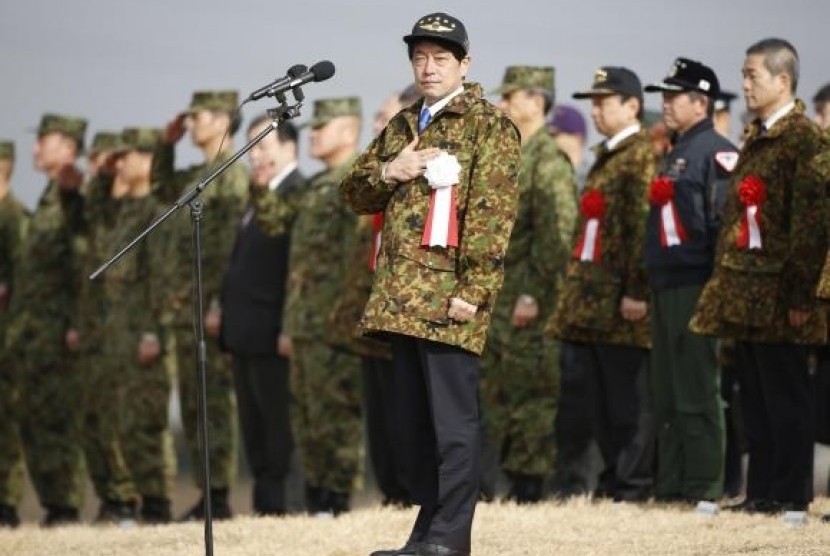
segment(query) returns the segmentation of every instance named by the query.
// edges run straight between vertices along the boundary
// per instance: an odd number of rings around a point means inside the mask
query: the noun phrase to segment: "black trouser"
[[[391,360],[377,357],[365,356],[361,358],[363,378],[364,407],[367,431],[367,446],[377,485],[384,497],[384,503],[405,503],[409,501],[409,496],[402,484],[401,458],[398,453],[395,431],[396,401],[394,393],[394,368]]]
[[[816,366],[815,373],[812,378],[816,412],[816,418],[815,423],[816,441],[825,444],[830,444],[830,346],[824,345],[815,348]]]
[[[594,343],[573,344],[573,364],[578,366],[589,382],[589,404],[591,408],[594,435],[599,445],[604,461],[604,467],[599,479],[598,494],[623,499],[638,499],[648,495],[653,475],[653,436],[650,412],[646,406],[647,383],[646,379],[648,350],[642,348],[621,345]]]
[[[276,355],[256,355],[234,354],[234,377],[240,423],[247,459],[254,479],[253,502],[253,511],[262,514],[285,514],[285,478],[288,473],[293,443],[289,419],[290,396],[288,386],[289,367],[287,359]]]
[[[737,362],[741,371],[739,376],[745,429],[749,452],[749,464],[747,482],[747,498],[807,505],[812,499],[812,480],[814,441],[813,397],[808,372],[805,347],[784,343],[762,343],[739,341],[736,345]]]
[[[409,541],[433,543],[466,553],[470,552],[470,533],[479,489],[481,429],[478,394],[479,356],[457,347],[401,335],[392,335],[395,372],[395,387],[398,410],[399,445],[403,462],[405,483],[415,503],[421,506]]]

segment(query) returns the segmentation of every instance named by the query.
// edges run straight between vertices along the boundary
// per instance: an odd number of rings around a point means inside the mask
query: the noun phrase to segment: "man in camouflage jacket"
[[[690,325],[693,332],[736,339],[735,354],[738,367],[749,455],[746,501],[735,508],[741,511],[775,513],[787,510],[804,511],[812,498],[813,429],[809,376],[805,345],[822,343],[826,337],[825,313],[816,306],[815,293],[827,247],[825,192],[829,168],[821,156],[828,146],[819,129],[805,116],[803,102],[794,98],[798,76],[798,57],[793,45],[781,39],[765,39],[749,47],[742,71],[747,106],[758,118],[752,125],[734,171],[724,211],[713,276],[703,290]]]
[[[470,63],[468,38],[463,23],[448,14],[434,13],[417,20],[406,40],[414,77],[425,99],[400,112],[360,157],[340,186],[347,201],[359,214],[384,212],[382,239],[373,288],[362,322],[365,329],[390,335],[395,366],[396,395],[400,413],[400,438],[407,486],[420,510],[409,539],[402,549],[374,553],[464,556],[470,554],[470,533],[479,486],[480,415],[478,409],[479,356],[483,348],[493,306],[503,279],[505,254],[516,211],[518,193],[519,135],[510,120],[481,98],[482,92],[478,84],[463,84]]]
[[[502,85],[496,92],[502,96],[500,106],[518,127],[522,140],[518,211],[505,258],[505,279],[495,305],[482,362],[482,401],[488,441],[499,454],[501,466],[511,482],[508,497],[520,503],[541,501],[545,479],[553,472],[555,451],[551,441],[558,399],[559,381],[558,349],[555,341],[543,333],[544,326],[555,305],[558,283],[564,273],[577,211],[575,178],[572,165],[545,127],[545,116],[553,101],[554,71],[552,67],[511,66],[506,71]]]
[[[643,254],[647,210],[646,191],[655,171],[655,160],[648,133],[640,127],[639,118],[642,108],[642,89],[638,76],[624,67],[603,67],[596,71],[592,89],[574,94],[574,98],[592,98],[594,122],[598,131],[607,138],[600,146],[580,200],[580,213],[575,232],[577,238],[556,308],[548,327],[550,333],[567,343],[570,356],[562,363],[578,365],[578,373],[585,375],[590,385],[594,432],[605,462],[596,494],[617,499],[637,499],[646,495],[650,478],[633,476],[639,448],[635,438],[643,402],[638,384],[643,378],[650,340],[647,312],[648,287]]]

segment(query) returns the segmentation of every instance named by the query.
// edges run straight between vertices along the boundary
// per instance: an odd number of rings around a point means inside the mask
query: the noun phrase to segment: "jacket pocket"
[[[577,262],[570,262],[560,295],[560,302],[563,309],[565,325],[593,330],[604,331],[611,331],[615,324],[622,292],[622,280],[612,272],[596,265]]]
[[[722,300],[722,316],[727,322],[752,327],[765,327],[772,324],[777,308],[783,263],[758,260],[757,257],[743,256],[744,254],[726,254],[723,259],[721,268],[724,292],[734,292],[734,296],[728,293],[729,298]]]
[[[400,297],[403,302],[401,312],[410,314],[416,318],[440,325],[450,324],[447,315],[450,298],[457,284],[455,272],[455,258],[448,249],[433,248],[429,249],[419,248],[407,248],[399,252],[396,273],[407,278],[402,286],[406,294]]]

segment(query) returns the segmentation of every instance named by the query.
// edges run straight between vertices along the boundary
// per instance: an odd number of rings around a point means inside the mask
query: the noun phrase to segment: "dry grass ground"
[[[821,524],[817,516],[830,510],[830,499],[824,498],[813,503],[807,525],[791,527],[778,518],[721,513],[713,517],[699,515],[689,508],[648,505],[593,503],[580,498],[561,506],[549,503],[531,507],[518,507],[512,504],[480,504],[473,533],[474,554],[478,556],[623,555],[688,556],[749,554],[754,555],[830,555],[830,525]],[[374,549],[401,545],[415,516],[415,510],[398,510],[364,507],[337,519],[320,519],[298,516],[280,519],[241,517],[214,525],[214,553],[218,556],[364,556]],[[44,530],[30,522],[15,531],[0,530],[0,556],[114,556],[118,555],[165,556],[204,555],[204,537],[202,524],[190,524],[122,529],[112,526],[76,526]]]

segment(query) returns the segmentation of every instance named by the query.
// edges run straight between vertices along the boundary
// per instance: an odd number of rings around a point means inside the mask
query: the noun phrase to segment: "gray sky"
[[[471,41],[472,68],[468,77],[490,89],[498,85],[507,64],[555,65],[558,99],[585,109],[586,103],[569,99],[572,92],[591,84],[593,72],[600,65],[625,65],[636,71],[644,83],[662,78],[676,55],[698,59],[714,67],[725,89],[740,91],[740,69],[746,47],[762,37],[779,36],[791,40],[800,52],[802,73],[798,95],[807,100],[830,78],[826,42],[830,3],[826,0],[629,0],[542,0],[411,2],[388,0],[308,0],[272,2],[235,0],[6,0],[0,22],[0,73],[3,77],[3,94],[0,106],[0,137],[16,140],[19,155],[12,188],[32,207],[46,182],[31,166],[32,130],[45,111],[78,115],[89,118],[88,142],[96,130],[138,125],[161,125],[189,103],[194,89],[236,88],[243,96],[285,72],[291,65],[330,59],[337,68],[331,81],[305,86],[307,101],[301,121],[309,117],[314,98],[361,95],[366,116],[370,116],[386,96],[412,80],[402,38],[419,16],[435,11],[447,11],[465,22]],[[179,150],[181,163],[196,161],[197,155],[186,138]],[[267,100],[245,108],[246,121],[272,105]],[[320,168],[318,164],[302,156],[302,167],[308,174]],[[659,95],[647,95],[646,107],[658,108]],[[369,139],[370,125],[364,125],[364,145]],[[242,134],[236,136],[236,147],[241,146]]]

